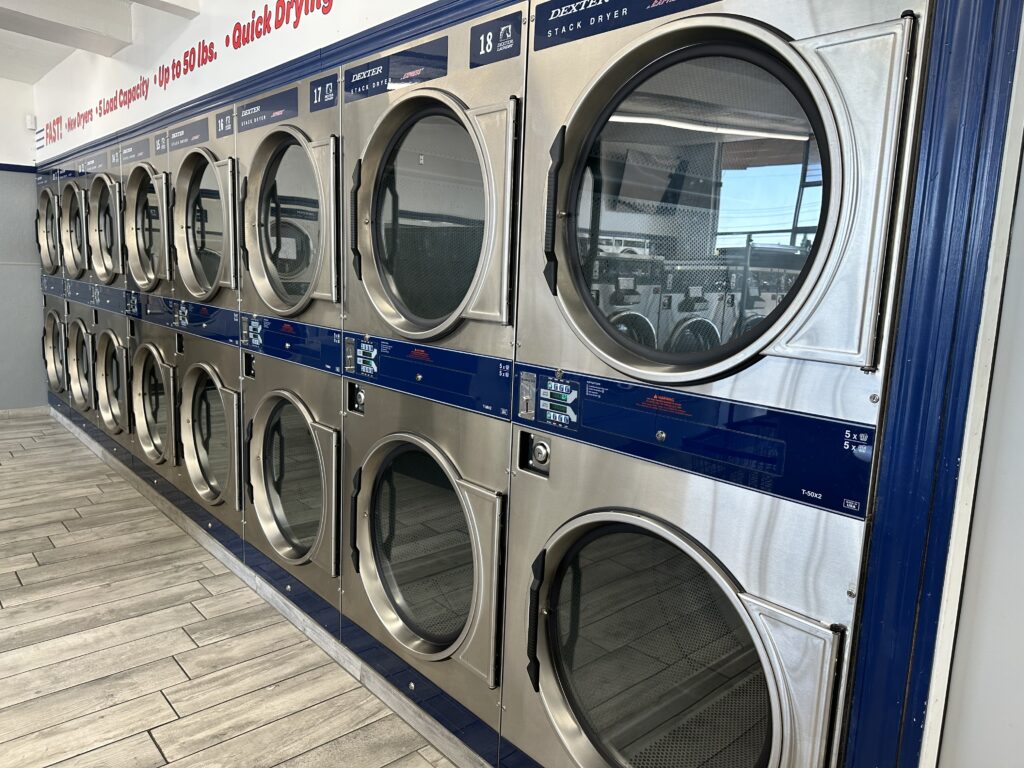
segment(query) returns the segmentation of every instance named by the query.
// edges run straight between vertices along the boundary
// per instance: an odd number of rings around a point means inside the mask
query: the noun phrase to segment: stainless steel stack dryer
[[[84,279],[95,284],[123,290],[126,284],[124,225],[124,199],[119,160],[119,147],[116,145],[91,154],[78,163],[77,169],[81,176],[80,183],[85,191],[84,202],[86,229],[87,270]],[[112,299],[114,292],[103,292]]]
[[[35,218],[36,243],[39,254],[43,274],[50,276],[62,276],[63,266],[60,250],[59,209],[59,192],[57,184],[54,180],[56,170],[47,170],[36,173],[37,203]]]
[[[533,2],[522,211],[514,460],[508,547],[502,737],[544,766],[817,766],[832,763],[846,676],[849,631],[855,621],[874,442],[885,372],[892,290],[898,272],[900,213],[907,173],[901,150],[915,124],[920,63],[910,54],[928,4],[783,5],[738,1],[687,4],[576,3]]]
[[[84,180],[78,170],[79,161],[83,158],[75,158],[68,161],[60,172],[58,207],[58,217],[60,246],[66,277],[71,280],[83,280],[89,265],[88,254],[88,241],[86,225],[87,191]]]
[[[500,656],[503,584],[504,530],[508,488],[509,423],[503,420],[424,400],[379,387],[348,382],[345,427],[345,508],[342,613],[497,732],[500,721]],[[394,683],[401,689],[416,681],[415,674],[395,674]],[[480,754],[492,763],[497,755],[497,737]]]
[[[63,296],[63,280],[57,277],[56,282],[60,283],[60,294],[47,292],[44,276],[43,325],[41,343],[48,390],[63,403],[68,403],[70,399],[66,366],[66,321],[67,303]]]
[[[120,142],[118,159],[121,170],[124,196],[124,239],[130,289],[154,296],[173,296],[173,263],[170,225],[170,175],[167,164],[167,130],[162,130],[152,134],[143,135]]]
[[[520,45],[528,6],[523,2],[344,67],[345,103],[342,114],[345,155],[344,183],[347,187],[346,332],[432,344],[483,355],[512,358],[514,340],[512,278],[517,230],[518,130],[525,86],[526,56]]]
[[[168,168],[172,176],[173,201],[172,220],[176,267],[174,271],[175,298],[191,303],[199,303],[234,310],[238,309],[238,278],[236,222],[237,210],[237,186],[234,150],[233,110],[229,109],[195,118],[168,130]]]
[[[244,530],[247,563],[279,588],[298,597],[298,582],[312,590],[334,608],[333,623],[326,629],[337,633],[337,610],[340,597],[339,558],[341,430],[341,383],[336,375],[266,355],[243,351],[243,405],[245,461]],[[263,567],[251,548],[270,560],[271,567]]]
[[[236,143],[241,181],[241,240],[244,267],[241,277],[241,310],[246,313],[286,317],[309,324],[332,328],[340,326],[340,272],[337,255],[338,225],[338,136],[339,126],[337,74],[328,72],[236,105]]]

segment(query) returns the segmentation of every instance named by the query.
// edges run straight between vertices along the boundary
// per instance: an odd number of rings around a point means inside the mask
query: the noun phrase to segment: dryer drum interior
[[[74,183],[65,184],[61,197],[61,208],[60,206],[62,249],[64,254],[71,257],[70,263],[66,265],[70,274],[74,277],[79,277],[87,267],[87,240],[85,228],[85,213],[82,206],[81,191]]]
[[[456,646],[465,633],[473,611],[476,559],[472,526],[451,472],[422,447],[409,442],[400,442],[393,445],[381,463],[374,482],[367,525],[375,575],[367,586],[370,597],[379,613],[394,613],[397,621],[384,621],[399,642],[424,655],[443,654]]]
[[[566,132],[566,192],[549,188],[549,194],[563,194],[567,213],[560,239],[571,280],[559,284],[578,295],[573,307],[588,342],[610,357],[631,361],[633,366],[689,373],[741,356],[769,331],[795,298],[818,256],[818,234],[823,225],[829,204],[830,166],[824,124],[814,96],[804,80],[775,51],[742,41],[680,45],[659,40],[666,54],[635,52],[631,60],[617,63],[591,92]]]
[[[65,390],[65,347],[63,326],[59,317],[55,312],[51,311],[46,314],[44,325],[43,345],[48,384],[53,392],[59,393]]]
[[[88,410],[92,407],[93,399],[93,353],[91,336],[86,329],[82,320],[78,319],[71,323],[68,333],[68,364],[71,393],[75,406],[82,410]]]
[[[302,308],[314,291],[321,266],[326,238],[322,232],[322,202],[316,169],[307,147],[293,133],[275,132],[261,146],[257,154],[257,166],[263,168],[254,172],[259,179],[258,200],[258,231],[261,270],[255,274],[257,287],[264,301],[275,310],[288,313]]]
[[[125,427],[125,398],[126,368],[125,350],[112,331],[101,332],[96,345],[96,357],[95,384],[97,391],[98,408],[104,425],[108,432],[115,433],[123,431]]]
[[[127,196],[127,209],[129,266],[133,277],[143,290],[152,290],[161,279],[168,279],[168,248],[167,237],[165,177],[146,165],[135,166],[129,176]]]
[[[122,271],[120,238],[121,216],[120,185],[105,175],[100,175],[93,181],[89,193],[92,216],[89,227],[89,240],[94,270],[99,278],[107,283],[112,282],[118,273]]]
[[[133,404],[136,428],[140,443],[147,457],[156,464],[174,457],[174,433],[173,429],[175,414],[173,369],[165,363],[159,351],[153,345],[143,345],[136,353],[132,365],[133,387]]]
[[[458,315],[478,281],[483,256],[487,222],[486,212],[488,195],[484,182],[483,165],[475,138],[457,111],[433,98],[417,99],[417,109],[397,127],[383,153],[372,199],[372,232],[375,260],[387,301],[415,330],[432,330]],[[406,114],[412,104],[404,104],[401,113]]]
[[[36,218],[36,236],[40,257],[44,271],[48,274],[55,274],[60,269],[59,235],[59,227],[57,209],[57,203],[51,190],[44,190],[39,196]]]
[[[256,458],[258,472],[254,473],[255,508],[262,528],[269,542],[283,558],[294,561],[306,561],[322,532],[325,505],[323,458],[311,428],[311,421],[297,402],[285,397],[276,396],[265,402],[259,409],[264,415],[257,414],[256,419],[262,425]]]
[[[531,622],[544,627],[540,655],[556,681],[557,693],[545,692],[545,700],[568,745],[587,766],[596,759],[582,754],[595,752],[609,764],[634,768],[726,766],[766,768],[777,761],[780,749],[781,709],[771,662],[755,626],[736,591],[716,565],[647,528],[624,521],[630,516],[621,513],[572,533],[548,548],[548,574],[539,602],[531,602]]]
[[[232,422],[222,395],[223,386],[215,372],[205,364],[201,363],[192,367],[185,375],[183,383],[182,413],[187,423],[183,431],[184,460],[192,483],[198,493],[207,501],[213,503],[220,501],[228,487],[232,471]]]

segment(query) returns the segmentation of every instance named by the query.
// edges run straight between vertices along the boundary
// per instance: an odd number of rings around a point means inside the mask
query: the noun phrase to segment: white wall
[[[35,161],[35,138],[33,132],[25,128],[25,115],[35,113],[33,87],[27,84],[0,78],[0,104],[4,104],[4,115],[0,122],[0,163],[32,166]]]
[[[62,119],[62,136],[41,147],[36,158],[40,163],[198,97],[332,43],[429,3],[424,0],[390,0],[380,3],[354,3],[341,0],[313,0],[322,6],[300,19],[298,26],[287,24],[237,50],[225,44],[236,22],[250,21],[254,10],[262,17],[265,4],[274,22],[278,1],[256,2],[248,0],[201,0],[199,17],[189,21],[136,4],[132,6],[133,44],[110,58],[77,50],[35,84],[35,107],[40,129],[56,118]],[[217,59],[161,87],[160,71],[202,41],[213,44]],[[127,90],[144,82],[145,97],[101,116],[98,102],[115,97],[119,89]],[[80,127],[69,127],[69,120],[92,110],[92,119]],[[282,8],[293,5],[281,0]]]

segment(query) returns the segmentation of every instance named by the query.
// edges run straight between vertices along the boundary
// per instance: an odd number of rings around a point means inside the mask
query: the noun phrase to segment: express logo
[[[610,0],[582,0],[579,2],[571,3],[557,8],[553,8],[549,16],[549,20],[555,20],[576,14],[585,11],[600,7],[612,1]]]
[[[421,67],[416,69],[408,71],[404,73],[401,79],[404,80],[410,79],[421,75],[424,69],[425,68]]]
[[[672,4],[676,1],[674,0],[653,0],[647,7],[647,9],[653,9]]]

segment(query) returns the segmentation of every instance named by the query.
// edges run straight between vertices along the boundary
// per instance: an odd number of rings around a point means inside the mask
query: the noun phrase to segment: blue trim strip
[[[407,13],[352,36],[196,98],[118,131],[48,159],[44,167],[48,168],[111,145],[123,139],[157,131],[163,128],[241,101],[252,96],[307,78],[378,51],[399,45],[411,39],[429,34],[512,4],[515,0],[439,0],[434,3]]]
[[[895,349],[893,375],[885,413],[875,514],[870,536],[859,633],[856,639],[849,726],[843,764],[849,768],[918,765],[963,440],[1001,166],[1024,0],[937,0],[934,10],[917,178]]]
[[[4,163],[0,163],[0,172],[5,172],[28,173],[34,174],[37,172],[37,168],[33,165],[25,165]]]

